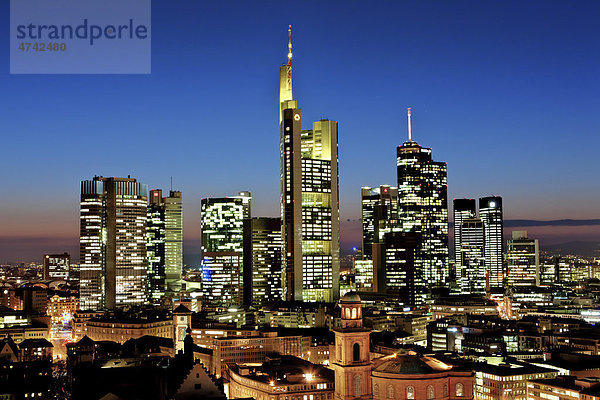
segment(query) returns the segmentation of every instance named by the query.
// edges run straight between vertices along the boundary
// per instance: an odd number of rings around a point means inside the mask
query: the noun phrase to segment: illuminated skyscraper
[[[283,292],[282,283],[282,256],[281,223],[280,218],[271,218],[262,217],[244,219],[244,256],[243,260],[244,280],[244,303],[258,306],[265,303],[281,301]]]
[[[148,263],[149,268],[148,273],[149,295],[155,302],[159,302],[167,290],[168,283],[175,282],[181,279],[183,263],[182,201],[181,191],[170,191],[169,197],[162,197],[162,190],[151,190],[148,209],[148,231],[147,235]]]
[[[322,120],[313,122],[313,130],[301,130],[301,112],[292,96],[291,75],[291,27],[290,30],[288,63],[280,68],[280,114],[281,194],[282,236],[284,252],[284,295],[287,300],[334,302],[339,296],[339,226],[337,121]]]
[[[502,198],[497,196],[479,198],[479,216],[483,223],[484,227],[484,240],[485,238],[484,251],[485,263],[488,276],[489,288],[495,288],[502,287],[504,275],[503,270],[503,221]]]
[[[142,304],[146,303],[147,275],[146,227],[147,223],[147,186],[132,178],[94,177],[93,180],[81,181],[80,251],[80,308],[84,310],[113,309],[119,306]]]
[[[183,215],[182,192],[170,190],[168,197],[163,198],[165,213],[165,270],[167,283],[175,281],[181,280],[182,276],[183,262]]]
[[[456,279],[462,294],[478,294],[485,293],[487,284],[486,279],[486,271],[484,255],[484,229],[483,222],[477,218],[466,218],[462,220],[458,231],[455,225],[455,231],[459,232],[461,239],[459,246],[460,257],[461,263],[456,265]]]
[[[207,303],[220,306],[239,305],[243,302],[243,222],[245,218],[250,218],[251,212],[251,197],[249,192],[240,192],[239,196],[220,198],[205,198],[201,200],[202,259],[202,278],[204,299]]]
[[[512,231],[512,239],[508,240],[507,253],[507,284],[513,286],[540,286],[540,280],[539,244],[537,239],[528,239],[526,231]]]
[[[454,235],[454,244],[455,242],[454,257],[456,271],[460,268],[461,264],[461,224],[466,219],[476,218],[477,214],[475,199],[454,199],[453,202]]]
[[[447,163],[432,161],[431,148],[424,148],[412,140],[409,108],[409,140],[397,148],[398,196],[398,213],[403,232],[415,232],[420,234],[420,241],[415,259],[415,287],[416,293],[415,300],[417,305],[421,304],[427,299],[429,290],[433,287],[444,285],[447,281],[449,273],[448,262],[448,221],[447,198]]]

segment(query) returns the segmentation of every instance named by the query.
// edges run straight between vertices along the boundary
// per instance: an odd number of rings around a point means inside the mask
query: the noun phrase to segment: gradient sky
[[[161,0],[152,2],[152,75],[9,75],[8,34],[0,37],[0,124],[2,156],[0,160],[0,262],[41,258],[42,252],[70,250],[78,245],[79,181],[96,175],[134,177],[154,188],[168,189],[170,176],[184,197],[186,253],[198,252],[200,197],[233,195],[242,189],[253,192],[253,216],[278,216],[279,177],[278,68],[286,60],[287,24],[293,24],[294,95],[303,111],[304,128],[314,119],[327,118],[339,121],[340,189],[343,245],[359,240],[356,227],[360,212],[360,186],[396,183],[395,148],[406,139],[406,107],[413,108],[413,139],[433,150],[434,159],[448,162],[449,199],[494,194],[504,196],[505,218],[534,219],[599,218],[600,80],[600,1],[508,1],[262,2],[234,1],[218,2]],[[0,2],[0,22],[6,33],[9,25],[8,1]],[[599,239],[600,229],[582,229],[584,238]],[[579,235],[571,227],[560,241]]]

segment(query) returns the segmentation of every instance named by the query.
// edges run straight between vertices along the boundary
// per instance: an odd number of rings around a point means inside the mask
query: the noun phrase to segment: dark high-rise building
[[[398,214],[403,232],[414,232],[420,234],[420,240],[415,259],[415,299],[417,306],[427,300],[431,288],[444,285],[447,281],[449,273],[448,262],[448,221],[447,198],[447,163],[433,161],[430,148],[424,148],[412,140],[410,122],[410,108],[409,111],[409,140],[397,148],[398,196]]]
[[[162,190],[151,190],[149,194],[149,198],[147,228],[147,249],[148,271],[148,295],[150,300],[154,303],[159,303],[166,293],[165,256],[165,212],[162,194]]]
[[[454,239],[455,246],[454,251],[454,258],[456,271],[461,265],[461,232],[460,230],[462,222],[466,219],[476,218],[477,214],[476,203],[475,199],[453,199]]]
[[[159,303],[167,291],[169,282],[174,282],[181,279],[183,263],[182,207],[182,197],[180,191],[170,191],[169,197],[162,197],[162,190],[151,190],[148,209],[147,246],[148,268],[148,281],[149,297],[154,303]]]
[[[292,96],[291,65],[291,29],[290,29],[288,63],[280,68],[280,102],[281,208],[282,224],[281,228],[284,252],[284,295],[287,300],[334,302],[339,296],[339,217],[338,184],[338,126],[336,121],[322,120],[313,122],[313,130],[301,130],[301,112]]]
[[[488,278],[489,288],[495,288],[502,287],[504,278],[503,261],[503,219],[502,198],[498,196],[479,198],[479,216],[483,223],[484,229],[484,237],[485,241],[484,248],[485,265]]]
[[[362,239],[363,259],[368,260],[372,259],[372,244],[380,241],[385,233],[391,231],[394,225],[399,227],[398,220],[398,189],[387,185],[382,185],[378,188],[364,187],[361,188],[362,218],[363,237]]]
[[[219,306],[239,305],[243,303],[243,220],[251,217],[251,197],[249,192],[240,192],[239,196],[220,198],[205,198],[201,200],[202,259],[202,281],[204,298],[207,303]]]
[[[80,309],[85,310],[112,309],[118,306],[144,304],[146,300],[147,259],[146,240],[147,218],[147,186],[132,178],[94,177],[93,180],[81,181],[80,250]]]
[[[460,289],[461,294],[478,294],[485,293],[487,289],[485,260],[484,257],[484,229],[483,222],[478,218],[466,218],[462,220],[459,230],[458,228],[461,239],[459,246],[461,264],[456,266],[456,280]]]
[[[419,281],[416,278],[416,259],[421,241],[420,234],[413,232],[390,232],[383,235],[383,240],[373,246],[373,256],[374,274],[377,281],[377,288],[380,293],[385,293],[396,298],[404,305],[411,305],[418,304],[416,297],[416,286]]]
[[[244,247],[243,262],[244,284],[244,303],[258,306],[265,303],[274,302],[282,300],[282,256],[281,223],[280,218],[271,218],[261,217],[244,220]]]
[[[44,279],[68,279],[69,275],[70,261],[70,255],[66,252],[62,254],[48,254],[44,255],[43,263],[44,275]]]

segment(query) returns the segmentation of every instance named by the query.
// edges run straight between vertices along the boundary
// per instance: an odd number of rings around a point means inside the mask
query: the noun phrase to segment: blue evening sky
[[[395,148],[406,139],[406,107],[413,107],[413,139],[433,149],[434,159],[448,162],[449,198],[494,194],[504,196],[505,218],[544,219],[599,218],[600,78],[600,2],[594,1],[277,1],[156,1],[152,2],[152,75],[9,75],[8,35],[0,35],[0,102],[1,162],[0,238],[65,238],[77,242],[79,181],[97,175],[135,177],[152,187],[168,190],[170,176],[185,198],[185,235],[189,240],[199,237],[200,197],[232,195],[243,189],[253,192],[253,216],[279,214],[278,68],[286,60],[288,23],[293,25],[294,95],[302,109],[305,128],[311,120],[327,118],[339,121],[340,192],[342,220],[360,217],[360,186],[396,183]],[[0,2],[1,28],[8,33],[8,1]],[[348,233],[343,240],[357,240]]]

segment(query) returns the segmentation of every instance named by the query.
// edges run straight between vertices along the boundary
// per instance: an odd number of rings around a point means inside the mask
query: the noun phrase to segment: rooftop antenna
[[[408,137],[410,143],[412,141],[411,128],[411,108],[408,108]]]
[[[171,175],[170,180],[170,190],[173,191],[173,178]]]
[[[292,26],[290,23],[288,31],[289,40],[288,45],[288,65],[291,65],[292,53],[292,49],[291,34],[291,30]]]

